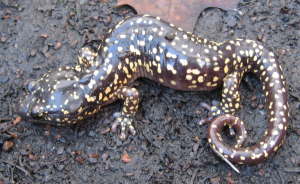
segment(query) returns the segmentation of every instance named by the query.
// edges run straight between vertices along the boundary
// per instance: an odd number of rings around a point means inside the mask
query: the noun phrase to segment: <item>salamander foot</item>
[[[115,132],[116,132],[118,126],[122,127],[121,128],[121,132],[119,137],[123,140],[126,139],[127,135],[127,133],[126,129],[128,128],[129,132],[133,135],[137,134],[136,133],[136,131],[133,125],[132,126],[133,120],[133,118],[131,116],[122,114],[123,113],[116,113],[114,114],[115,120],[112,126],[112,131]]]

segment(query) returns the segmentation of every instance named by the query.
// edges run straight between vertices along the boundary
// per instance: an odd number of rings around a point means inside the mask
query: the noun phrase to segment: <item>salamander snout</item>
[[[40,79],[28,82],[25,86],[25,94],[21,98],[17,108],[17,113],[24,119],[30,121],[34,121],[44,123],[44,122],[56,124],[65,122],[70,123],[76,122],[77,120],[82,119],[80,113],[85,113],[84,103],[85,103],[85,88],[84,84],[80,83],[82,76],[77,76],[75,71],[71,68],[60,68],[59,71],[54,71],[44,74]]]
[[[26,95],[20,99],[18,104],[16,106],[16,110],[17,114],[21,116],[23,119],[27,119],[33,115],[31,110],[32,102],[34,100],[30,95]]]

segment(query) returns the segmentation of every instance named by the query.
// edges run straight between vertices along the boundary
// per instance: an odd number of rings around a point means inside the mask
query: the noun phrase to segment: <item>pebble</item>
[[[2,147],[3,150],[7,152],[11,150],[14,145],[14,142],[10,141],[5,141]]]
[[[7,38],[3,36],[1,37],[0,38],[0,42],[5,43],[7,40]]]
[[[258,107],[260,110],[264,109],[264,105],[263,104],[259,104]]]
[[[49,37],[49,35],[44,33],[45,34],[41,34],[40,36],[41,38],[45,38],[45,39]]]
[[[65,167],[65,165],[61,165],[63,164],[57,166],[57,170],[62,171]]]
[[[109,155],[107,152],[103,154],[102,155],[101,157],[103,161],[106,161],[108,159]]]
[[[37,50],[38,49],[32,49],[30,52],[30,56],[32,57],[36,56]]]
[[[55,50],[57,50],[61,48],[62,44],[61,42],[56,42],[55,46],[54,47]]]
[[[93,163],[91,164],[96,163],[98,162],[98,159],[97,158],[93,158],[89,157],[88,159],[89,163]]]
[[[88,136],[93,137],[97,136],[96,135],[95,131],[91,130],[90,132],[89,130]]]

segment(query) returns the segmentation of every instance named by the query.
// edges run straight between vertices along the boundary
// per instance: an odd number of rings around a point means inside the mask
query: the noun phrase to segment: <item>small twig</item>
[[[240,174],[240,172],[236,166],[235,167],[233,163],[232,163],[226,158],[218,151],[214,149],[212,150],[225,161],[231,168],[239,174]]]
[[[289,168],[285,168],[284,171],[287,172],[300,173],[300,167],[287,167]]]
[[[0,126],[0,133],[5,132],[14,127],[21,122],[21,117],[17,117],[17,118],[8,122],[1,123]]]
[[[26,176],[28,176],[32,177],[29,171],[28,172],[25,168],[15,164],[9,161],[4,160],[0,159],[0,162],[2,162],[12,166],[16,168],[25,173]]]

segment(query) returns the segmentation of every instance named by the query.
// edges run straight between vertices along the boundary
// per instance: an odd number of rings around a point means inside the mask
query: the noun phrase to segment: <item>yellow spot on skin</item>
[[[198,80],[199,84],[200,83],[204,82],[204,77],[200,75],[197,80]]]
[[[220,69],[220,67],[216,66],[218,67],[214,67],[213,70],[214,71],[219,71]]]
[[[123,70],[127,75],[129,72],[126,66],[125,67],[124,65]]]
[[[186,75],[186,80],[192,80],[192,75]]]
[[[213,78],[213,82],[215,82],[219,80],[220,79],[216,76],[214,77]]]
[[[192,72],[194,75],[199,75],[200,74],[200,70],[197,69],[193,69]]]
[[[103,95],[104,94],[100,93],[99,92],[98,99],[99,100],[101,101],[103,97]]]
[[[88,103],[89,102],[93,102],[97,99],[93,96],[92,97],[88,95],[85,95],[85,97]]]
[[[106,95],[103,99],[104,102],[108,101],[108,99]]]
[[[108,87],[105,89],[105,93],[108,94],[110,91],[111,93],[111,89],[112,88]]]
[[[161,74],[159,73],[163,72],[161,70],[161,66],[162,65],[158,64],[157,69],[157,73]]]
[[[224,69],[224,73],[227,74],[229,70],[227,65],[225,65]]]
[[[227,45],[226,48],[226,50],[232,51],[230,50],[232,49],[230,45]]]
[[[228,58],[225,59],[225,64],[228,64],[230,61],[230,59]]]
[[[180,59],[180,63],[184,66],[187,66],[188,63],[186,59]]]
[[[224,88],[223,91],[224,94],[227,94],[228,92],[228,88]]]
[[[112,65],[110,63],[107,67],[107,74],[110,74],[112,70]]]
[[[264,157],[267,158],[268,157],[268,153],[264,150]]]

